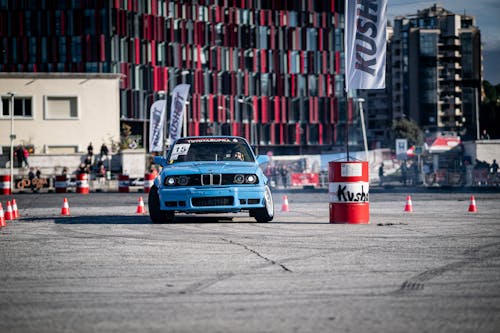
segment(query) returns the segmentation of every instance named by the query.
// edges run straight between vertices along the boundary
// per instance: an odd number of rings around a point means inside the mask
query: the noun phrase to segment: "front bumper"
[[[173,211],[191,213],[226,213],[265,207],[264,201],[265,185],[255,185],[253,186],[245,186],[235,187],[231,186],[189,187],[163,187],[158,190],[160,201],[160,210]]]

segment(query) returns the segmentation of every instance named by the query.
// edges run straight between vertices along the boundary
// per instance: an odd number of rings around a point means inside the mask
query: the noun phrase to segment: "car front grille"
[[[234,183],[234,179],[237,174],[191,174],[185,176],[188,177],[188,183],[182,186],[213,186],[224,185],[222,186],[231,185],[240,185]],[[256,183],[259,183],[258,177]],[[181,186],[181,185],[176,184],[176,186]],[[243,174],[246,175],[248,174]]]
[[[202,174],[201,177],[201,185],[205,186],[206,185],[222,185],[222,178],[221,174]]]
[[[192,205],[196,207],[200,207],[219,206],[232,206],[235,199],[231,196],[223,196],[221,197],[206,197],[192,198]]]

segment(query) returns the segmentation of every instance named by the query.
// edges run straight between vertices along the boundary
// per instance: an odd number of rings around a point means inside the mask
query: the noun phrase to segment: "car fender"
[[[161,186],[161,180],[162,178],[160,174],[159,176],[155,177],[154,181],[154,185],[158,188],[162,187]]]

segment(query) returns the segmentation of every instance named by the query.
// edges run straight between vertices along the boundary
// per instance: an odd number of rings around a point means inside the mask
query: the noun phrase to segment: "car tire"
[[[267,186],[266,185],[264,196],[264,202],[265,206],[262,208],[255,209],[250,211],[250,216],[251,216],[255,218],[257,222],[262,223],[268,222],[273,220],[274,214],[274,204],[272,196],[272,194],[269,187]]]
[[[151,219],[153,223],[162,223],[171,222],[174,218],[174,212],[164,211],[160,210],[160,202],[157,185],[153,185],[150,190],[148,198],[148,204],[149,214]]]

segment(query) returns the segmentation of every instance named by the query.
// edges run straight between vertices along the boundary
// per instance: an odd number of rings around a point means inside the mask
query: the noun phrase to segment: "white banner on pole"
[[[395,141],[396,147],[396,158],[400,160],[405,160],[407,159],[407,155],[408,145],[407,139],[396,139],[396,143]]]
[[[165,120],[166,106],[166,100],[159,100],[154,102],[150,110],[150,126],[149,149],[150,152],[161,152],[163,149],[163,137],[164,139],[163,130]]]
[[[169,132],[169,140],[168,144],[170,145],[181,136],[182,125],[183,119],[183,114],[185,111],[186,102],[188,97],[190,86],[189,84],[178,84],[174,89],[172,93],[171,114]]]
[[[387,0],[346,0],[345,15],[345,66],[346,92],[350,89],[385,89],[385,76],[386,52]]]

